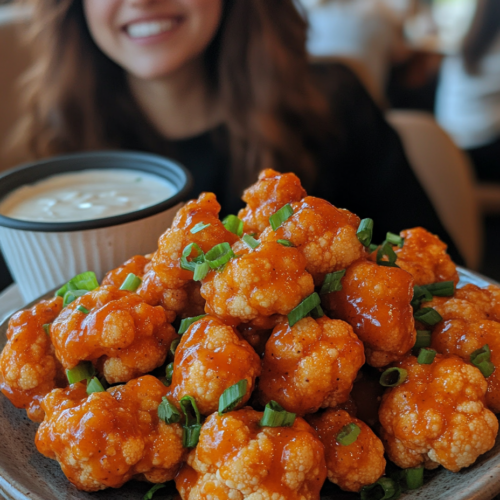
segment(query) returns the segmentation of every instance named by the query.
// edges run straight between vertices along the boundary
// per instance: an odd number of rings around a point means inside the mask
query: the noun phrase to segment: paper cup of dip
[[[94,271],[100,281],[106,272],[117,267],[134,255],[151,253],[156,249],[159,236],[169,227],[175,214],[189,192],[192,184],[191,175],[183,166],[167,158],[147,153],[127,151],[105,151],[64,155],[29,164],[7,171],[0,176],[0,248],[24,299],[29,302],[64,283],[80,272]],[[46,186],[55,186],[62,191],[55,194]],[[93,192],[92,196],[85,195],[86,188]]]

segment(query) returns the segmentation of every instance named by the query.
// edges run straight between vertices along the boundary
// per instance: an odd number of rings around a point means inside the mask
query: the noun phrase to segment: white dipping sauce
[[[0,214],[11,218],[29,221],[50,222],[70,222],[91,220],[124,214],[151,206],[170,198],[176,191],[175,187],[165,179],[158,176],[140,171],[121,169],[91,169],[82,171],[59,174],[52,176],[30,185],[22,186],[6,197],[0,205]]]

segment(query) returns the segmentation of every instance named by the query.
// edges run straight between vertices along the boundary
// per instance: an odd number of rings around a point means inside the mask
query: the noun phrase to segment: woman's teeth
[[[129,36],[133,38],[143,38],[152,36],[156,35],[172,30],[176,26],[177,22],[176,20],[170,19],[169,20],[153,21],[144,22],[140,22],[128,25],[126,29]]]

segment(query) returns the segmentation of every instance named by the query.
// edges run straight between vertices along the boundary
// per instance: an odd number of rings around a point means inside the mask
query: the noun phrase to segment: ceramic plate
[[[0,395],[0,493],[8,500],[66,500],[70,499],[87,500],[141,500],[150,485],[133,481],[118,490],[110,489],[92,494],[78,491],[66,480],[57,463],[39,454],[35,449],[34,441],[37,425],[26,418],[24,410],[15,409],[6,398]],[[500,438],[498,438],[494,448],[482,457],[471,467],[456,474],[443,470],[430,473],[428,482],[418,491],[401,496],[406,500],[440,500],[444,499],[463,500],[492,500],[500,491]],[[341,500],[359,499],[359,495],[342,493],[337,487],[327,482],[322,493],[322,500]],[[460,268],[460,285],[471,283],[481,286],[485,286],[494,282],[482,276]],[[7,321],[0,326],[0,349],[5,343],[6,339]],[[171,490],[161,489],[155,497],[159,500],[166,500],[168,493],[176,493],[172,486]]]

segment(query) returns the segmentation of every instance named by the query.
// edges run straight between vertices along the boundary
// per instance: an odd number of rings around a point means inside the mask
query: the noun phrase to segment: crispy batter
[[[94,393],[87,398],[85,383],[74,384],[66,389],[53,390],[43,401],[46,418],[39,428],[36,437],[36,445],[41,454],[58,461],[66,477],[80,490],[95,491],[111,487],[119,487],[134,477],[160,483],[173,479],[187,452],[182,445],[182,427],[178,424],[168,425],[157,417],[157,409],[168,389],[153,376],[144,376],[125,385],[115,387],[105,392]]]
[[[35,421],[43,421],[43,412],[40,407],[42,398],[56,387],[64,387],[67,383],[62,367],[56,357],[50,338],[44,330],[43,325],[52,323],[62,309],[62,300],[59,296],[53,299],[41,301],[30,309],[18,312],[10,319],[7,334],[7,342],[0,356],[0,390],[16,407],[26,409],[29,418]]]
[[[122,285],[125,280],[130,273],[142,278],[147,271],[151,262],[151,256],[136,255],[117,268],[107,273],[102,281],[101,285],[112,285],[118,288]]]
[[[288,411],[301,415],[315,412],[320,408],[333,407],[347,400],[357,373],[365,361],[363,345],[353,332],[352,327],[345,322],[324,317],[317,320],[308,317],[301,320],[290,328],[287,321],[277,326],[266,346],[261,376],[259,380],[258,397],[263,406],[273,399]]]
[[[224,391],[241,380],[247,380],[247,391],[237,408],[241,408],[251,396],[255,382],[261,371],[260,358],[246,341],[242,339],[232,327],[225,324],[217,318],[207,316],[192,324],[185,334],[175,352],[174,368],[171,388],[173,397],[178,400],[187,395],[194,397],[200,412],[204,415],[208,415],[218,410],[219,399]]]
[[[263,414],[248,408],[222,415],[214,414],[209,417],[202,428],[198,447],[190,453],[187,461],[175,479],[177,488],[183,500],[317,500],[326,475],[326,470],[323,446],[310,426],[302,418],[297,418],[292,427],[260,427],[258,423]]]
[[[290,241],[304,256],[307,262],[306,270],[313,276],[316,285],[322,284],[325,274],[347,268],[351,263],[365,255],[365,251],[356,234],[360,221],[357,216],[345,210],[339,210],[325,200],[313,197],[307,197],[291,205],[295,213],[275,231],[269,226],[261,235],[261,241],[275,241],[282,239]]]
[[[381,435],[389,458],[401,468],[410,468],[424,464],[426,468],[435,468],[440,464],[450,470],[455,472],[474,463],[478,456],[493,448],[498,430],[498,422],[494,414],[485,407],[484,403],[487,383],[479,370],[456,356],[450,355],[437,355],[432,364],[419,364],[412,355],[396,365],[408,371],[405,383],[397,387],[388,389],[383,396],[379,414],[382,431]]]
[[[347,411],[330,409],[323,413],[309,416],[307,420],[316,430],[321,441],[325,447],[325,455],[328,472],[328,479],[346,491],[358,492],[365,486],[373,484],[384,474],[386,462],[384,458],[384,448],[382,442],[365,423],[358,419],[352,417]],[[337,436],[345,425],[356,424],[362,430],[353,444],[343,445],[337,441]]]
[[[93,361],[102,372],[109,383],[125,382],[149,372],[163,363],[171,343],[177,336],[174,329],[167,321],[166,313],[163,308],[150,306],[137,294],[119,290],[112,286],[103,286],[77,299],[64,309],[53,324],[51,330],[51,336],[58,358],[66,369],[71,369],[81,361]],[[80,305],[90,311],[87,315],[77,309]]]
[[[273,242],[262,243],[254,250],[237,258],[231,259],[222,272],[210,272],[204,281],[200,292],[207,302],[206,310],[224,320],[233,324],[252,321],[260,316],[271,316],[275,314],[286,315],[304,299],[314,292],[314,285],[312,276],[305,271],[306,264],[305,257],[296,249]]]
[[[297,202],[301,200],[307,193],[302,187],[299,179],[295,174],[291,173],[281,174],[271,169],[266,169],[260,173],[258,182],[251,186],[245,190],[242,198],[248,205],[238,213],[238,217],[244,221],[244,231],[247,233],[255,233],[260,234],[269,224],[269,217],[281,208],[288,203]]]
[[[367,363],[375,367],[383,367],[396,360],[401,359],[414,346],[416,335],[414,324],[413,311],[410,303],[413,297],[413,281],[412,276],[402,269],[380,266],[370,261],[358,261],[349,267],[342,281],[342,290],[324,296],[324,303],[326,308],[331,311],[334,316],[347,322],[353,327],[354,331],[364,343]]]

